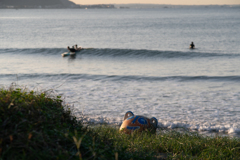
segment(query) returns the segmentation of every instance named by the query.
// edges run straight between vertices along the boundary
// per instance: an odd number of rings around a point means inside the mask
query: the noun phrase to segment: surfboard
[[[65,52],[61,54],[63,58],[64,57],[72,55],[75,55],[77,53],[73,52]]]

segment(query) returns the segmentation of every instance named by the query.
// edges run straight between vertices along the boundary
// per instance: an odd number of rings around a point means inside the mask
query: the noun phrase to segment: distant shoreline
[[[113,5],[101,4],[103,5],[79,5],[69,6],[55,5],[48,6],[34,5],[35,6],[27,5],[18,6],[6,5],[0,5],[0,9],[115,9],[115,6]]]
[[[9,5],[4,5],[0,3],[0,9],[145,9],[170,8],[178,8],[195,7],[199,8],[202,7],[206,8],[207,7],[221,7],[236,8],[240,8],[240,5],[176,5],[154,4],[104,4],[86,5],[71,5],[67,6],[59,5],[51,5],[47,6],[35,5],[23,5],[19,6]]]

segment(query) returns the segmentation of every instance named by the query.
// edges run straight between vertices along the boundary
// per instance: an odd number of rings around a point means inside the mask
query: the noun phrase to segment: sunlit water
[[[97,123],[121,124],[125,112],[130,110],[134,113],[157,118],[159,122],[159,127],[177,128],[181,127],[199,131],[207,131],[211,133],[219,132],[236,136],[240,136],[240,37],[240,8],[221,7],[209,8],[197,7],[157,9],[140,9],[120,10],[116,9],[74,10],[0,10],[0,84],[7,87],[13,82],[31,89],[40,90],[54,89],[57,94],[62,94],[66,102],[74,106],[76,115],[83,113],[86,117],[85,121]],[[85,48],[74,57],[61,57],[61,53],[67,52],[66,46],[78,44]],[[196,50],[187,49],[191,41],[195,42]]]

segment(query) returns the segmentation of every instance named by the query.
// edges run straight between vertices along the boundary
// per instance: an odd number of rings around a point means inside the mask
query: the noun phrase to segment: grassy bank
[[[61,97],[57,96],[52,96],[46,93],[37,93],[32,91],[28,91],[16,88],[0,89],[0,159],[90,159],[170,159],[174,158],[179,159],[240,159],[240,139],[232,139],[225,137],[215,137],[213,138],[201,136],[195,133],[182,133],[171,131],[162,131],[158,134],[143,133],[141,134],[136,133],[130,136],[120,133],[117,128],[106,126],[94,127],[96,128],[84,127],[72,114],[67,105],[63,107]]]

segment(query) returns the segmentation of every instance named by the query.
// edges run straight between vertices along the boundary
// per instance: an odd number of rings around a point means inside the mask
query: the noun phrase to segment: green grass
[[[174,131],[166,131],[162,130],[157,134],[153,134],[145,132],[128,135],[119,132],[118,128],[105,125],[97,127],[86,127],[72,115],[70,108],[62,105],[62,101],[60,96],[55,96],[43,92],[39,93],[33,91],[29,91],[18,88],[11,87],[10,89],[0,89],[0,159],[73,159],[133,159],[211,159],[240,159],[240,140],[227,137],[204,137],[195,133],[186,132],[182,133]]]

